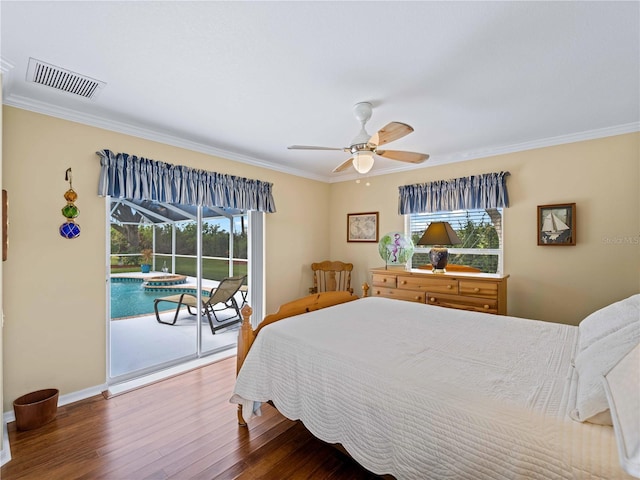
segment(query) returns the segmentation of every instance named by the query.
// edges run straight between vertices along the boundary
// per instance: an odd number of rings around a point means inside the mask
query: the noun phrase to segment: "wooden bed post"
[[[254,340],[255,336],[250,320],[253,310],[247,303],[241,310],[243,320],[239,330],[237,346],[237,367],[236,374],[238,373]]]
[[[247,303],[241,310],[243,320],[239,330],[237,346],[237,367],[236,374],[237,376],[255,339],[261,329],[266,326],[279,320],[300,314],[359,299],[360,298],[347,291],[333,291],[314,294],[289,302],[280,306],[279,310],[274,314],[267,315],[257,327],[253,329],[250,321],[250,317],[252,313],[252,309]],[[242,414],[242,405],[238,404],[238,421],[240,426],[248,426]]]
[[[247,303],[241,310],[241,312],[243,319],[241,326],[239,330],[237,346],[237,356],[236,375],[237,375],[255,338],[255,334],[250,321],[250,317],[253,310]],[[242,405],[239,404],[237,413],[238,417],[238,422],[240,426],[247,426],[247,424],[243,417],[242,410]]]

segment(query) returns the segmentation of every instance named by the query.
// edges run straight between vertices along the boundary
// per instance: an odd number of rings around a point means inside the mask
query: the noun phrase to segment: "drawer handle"
[[[488,310],[489,309],[489,305],[486,305],[485,303],[484,308],[484,309]]]
[[[384,278],[383,281],[383,283],[386,283],[387,282],[387,278]]]
[[[415,300],[421,300],[421,296],[417,296],[416,295]]]
[[[475,291],[476,293],[480,291],[481,290],[477,287],[475,287],[474,289],[474,293]]]
[[[447,285],[447,289],[452,289],[452,285]]]
[[[380,291],[376,291],[376,295],[380,295],[382,293]]]
[[[431,302],[435,302],[436,300],[436,298],[435,297],[431,297],[430,300]]]
[[[403,280],[402,279],[401,284],[403,284],[403,285],[407,283],[408,282]]]

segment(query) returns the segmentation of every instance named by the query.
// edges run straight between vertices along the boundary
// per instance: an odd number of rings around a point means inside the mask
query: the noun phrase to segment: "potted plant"
[[[153,257],[153,250],[151,249],[143,249],[141,253],[141,272],[144,273],[148,273],[150,272],[151,264]]]

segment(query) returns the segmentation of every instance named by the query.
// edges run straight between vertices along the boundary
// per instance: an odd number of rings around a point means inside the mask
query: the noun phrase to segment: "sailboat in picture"
[[[568,204],[566,205],[547,205],[538,207],[538,224],[539,230],[538,245],[575,245],[575,204]]]
[[[559,218],[554,212],[550,212],[544,219],[543,224],[542,231],[550,241],[557,241],[560,236],[568,231],[571,228]]]

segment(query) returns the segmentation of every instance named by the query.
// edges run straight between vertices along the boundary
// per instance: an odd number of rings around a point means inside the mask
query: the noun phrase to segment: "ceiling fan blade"
[[[343,171],[352,166],[353,158],[354,157],[350,158],[346,161],[338,166],[333,170],[333,173],[335,173]]]
[[[413,163],[421,163],[425,161],[429,158],[428,154],[419,153],[404,151],[388,150],[384,150],[380,151],[376,150],[375,153],[383,157],[404,162]]]
[[[327,147],[315,146],[293,145],[286,147],[289,149],[310,150],[332,150],[345,151],[345,149],[343,148]]]
[[[377,132],[370,138],[369,143],[378,146],[385,144],[403,137],[414,131],[412,127],[406,124],[398,122],[391,122]]]

